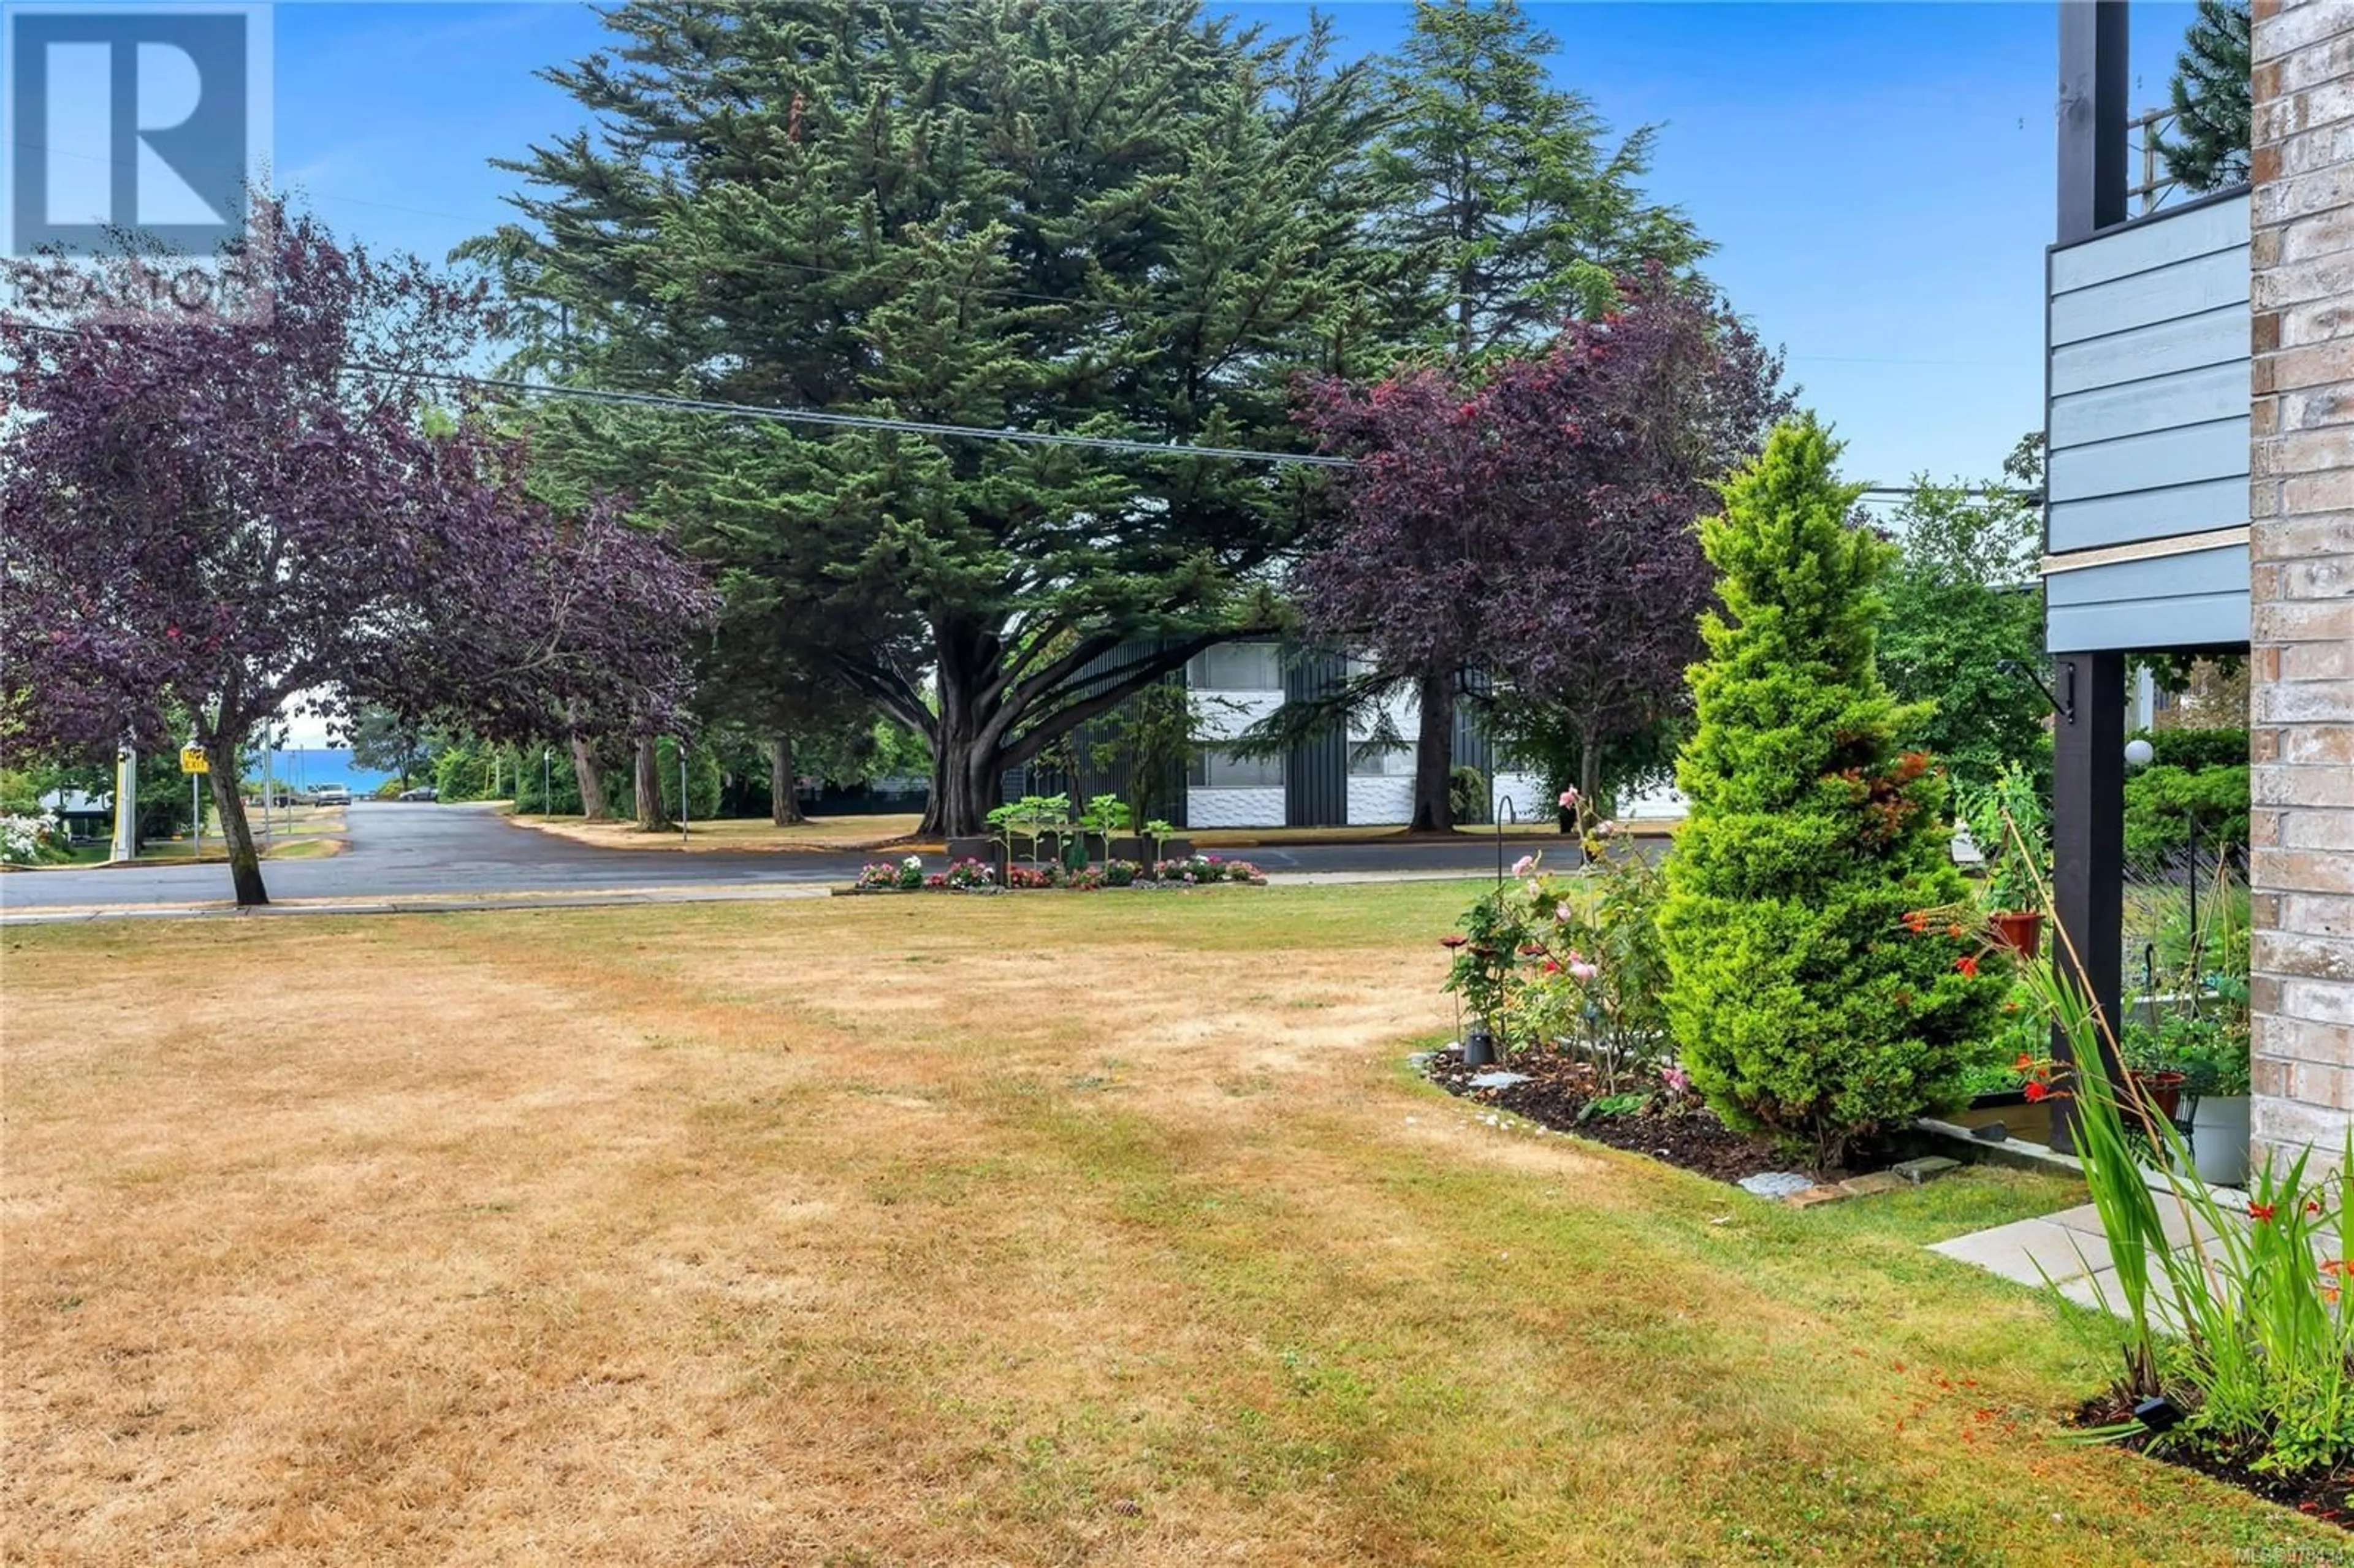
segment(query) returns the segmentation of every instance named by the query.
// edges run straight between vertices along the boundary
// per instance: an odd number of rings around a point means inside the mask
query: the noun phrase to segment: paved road
[[[693,888],[748,890],[848,881],[868,856],[854,853],[693,853],[605,849],[512,825],[492,811],[473,807],[366,801],[349,807],[346,853],[329,858],[264,863],[265,884],[276,900],[462,897],[533,893],[561,895]],[[97,867],[0,875],[0,911],[217,904],[229,898],[228,870],[217,865]],[[1493,872],[1493,845],[1469,840],[1461,844],[1343,843],[1232,852],[1272,872],[1392,873]]]

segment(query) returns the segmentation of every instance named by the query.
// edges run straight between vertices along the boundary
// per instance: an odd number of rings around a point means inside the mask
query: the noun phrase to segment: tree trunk
[[[1417,736],[1414,812],[1409,832],[1451,832],[1454,824],[1449,790],[1456,697],[1452,670],[1424,673],[1418,683],[1419,732]]]
[[[806,820],[798,804],[792,742],[789,736],[779,735],[769,740],[769,758],[771,774],[770,795],[772,822],[779,826],[797,825]]]
[[[266,906],[269,902],[260,865],[260,856],[244,808],[238,766],[238,747],[235,742],[216,736],[204,743],[209,768],[207,777],[229,859],[236,904],[242,907]],[[200,830],[194,823],[191,833]]]
[[[634,783],[636,822],[641,830],[650,832],[664,831],[673,825],[664,806],[662,795],[658,743],[654,737],[645,736],[636,742]]]
[[[982,715],[979,711],[979,690],[986,680],[986,671],[950,655],[946,643],[935,674],[938,708],[932,736],[933,769],[931,796],[920,830],[926,836],[955,837],[974,836],[983,832],[985,813],[996,804],[996,747],[982,744]]]
[[[577,735],[569,737],[568,745],[577,777],[584,818],[589,821],[608,820],[611,813],[604,785],[602,767],[590,742]]]

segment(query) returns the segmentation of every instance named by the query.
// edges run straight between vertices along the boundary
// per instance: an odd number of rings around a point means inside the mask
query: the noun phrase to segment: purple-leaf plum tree
[[[647,731],[665,726],[688,695],[688,648],[715,607],[697,573],[661,538],[631,524],[610,496],[560,514],[527,490],[529,452],[433,378],[461,366],[493,323],[487,299],[409,260],[374,259],[279,203],[257,202],[258,221],[235,259],[270,308],[234,315],[87,313],[63,322],[0,321],[0,398],[13,420],[0,493],[0,659],[9,672],[0,717],[17,744],[70,749],[195,744],[206,751],[239,905],[267,902],[239,788],[239,749],[257,726],[292,706],[343,720],[362,705],[453,721],[492,736],[566,734],[567,723]]]

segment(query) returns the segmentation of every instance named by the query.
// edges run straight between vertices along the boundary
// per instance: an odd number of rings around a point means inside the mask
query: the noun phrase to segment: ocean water
[[[314,789],[323,785],[344,784],[355,797],[372,792],[390,775],[355,767],[350,750],[345,747],[302,747],[274,752],[270,768],[272,779],[300,789]],[[258,785],[260,778],[258,756],[250,778]]]

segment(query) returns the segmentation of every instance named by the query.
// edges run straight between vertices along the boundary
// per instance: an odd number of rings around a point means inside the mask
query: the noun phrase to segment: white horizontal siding
[[[1347,821],[1350,825],[1379,825],[1400,824],[1411,821],[1414,789],[1413,778],[1391,776],[1369,777],[1352,776],[1347,781]]]
[[[1196,689],[1191,693],[1200,726],[1197,740],[1215,741],[1236,736],[1280,707],[1285,698],[1281,689],[1246,689],[1211,690]]]
[[[1187,789],[1187,825],[1189,830],[1282,826],[1287,820],[1286,790],[1281,787],[1193,787]]]

